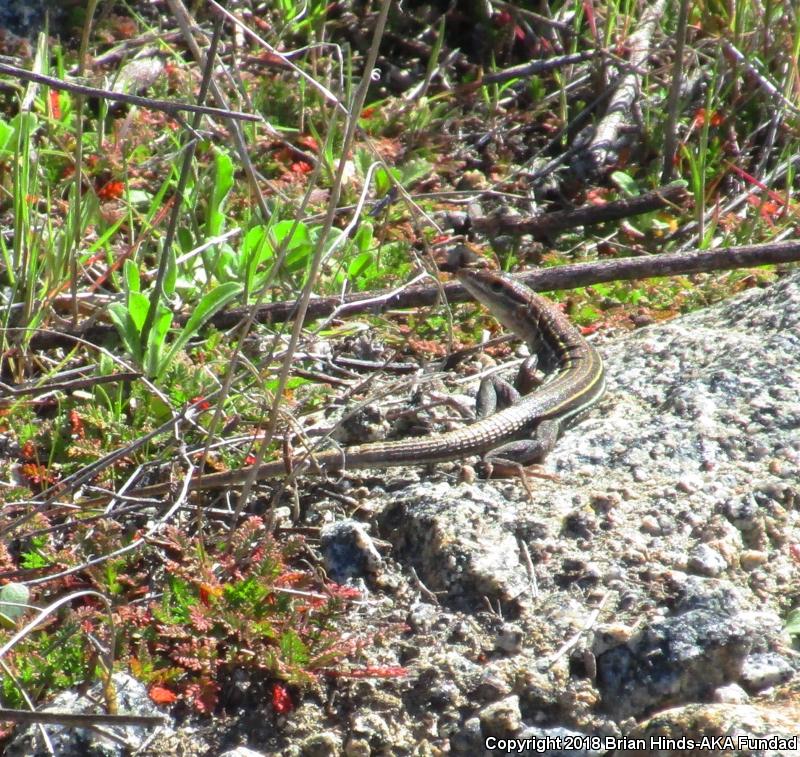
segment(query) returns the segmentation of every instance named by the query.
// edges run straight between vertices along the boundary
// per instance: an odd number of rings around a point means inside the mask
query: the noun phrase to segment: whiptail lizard
[[[555,364],[555,377],[523,397],[513,396],[511,404],[465,427],[426,437],[414,437],[402,440],[373,442],[317,453],[309,460],[293,466],[294,471],[318,473],[353,469],[416,465],[460,459],[481,454],[488,467],[500,472],[507,467],[518,468],[540,461],[553,447],[562,428],[596,402],[604,391],[604,369],[600,356],[563,314],[550,302],[508,276],[496,272],[462,269],[456,274],[463,286],[505,326],[529,344],[534,355],[544,347]],[[189,490],[224,489],[244,482],[251,473],[252,465],[230,471],[197,475],[189,482]],[[256,476],[260,480],[287,476],[289,471],[283,460],[260,464]],[[167,494],[173,486],[169,483],[160,483],[127,492],[129,497],[155,497]],[[91,499],[91,503],[107,502],[111,497]],[[500,389],[496,380],[493,389]]]

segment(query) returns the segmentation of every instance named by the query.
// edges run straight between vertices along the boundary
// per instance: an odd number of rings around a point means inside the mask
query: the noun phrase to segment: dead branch
[[[0,712],[0,722],[7,721],[22,723],[37,723],[63,725],[70,727],[85,727],[97,725],[112,726],[129,726],[158,727],[164,725],[166,719],[162,716],[91,714],[81,714],[44,711],[33,711],[2,708]]]
[[[567,54],[530,62],[483,75],[477,84],[503,83],[512,79],[538,75],[551,70],[583,62],[590,59],[596,54],[592,51],[582,51],[577,53]]]
[[[557,211],[534,217],[489,216],[473,220],[473,225],[476,230],[493,236],[499,234],[531,234],[541,237],[565,230],[617,220],[654,211],[672,205],[680,203],[688,196],[682,182],[659,188],[634,198],[617,200],[599,206],[591,205],[569,210]]]
[[[522,273],[518,278],[534,289],[540,291],[561,290],[611,281],[728,270],[771,264],[800,262],[800,240],[779,243],[752,245],[658,255],[561,266]],[[329,316],[344,304],[349,314],[368,312],[378,313],[390,308],[411,308],[435,305],[439,301],[442,290],[450,303],[466,302],[471,298],[457,282],[449,282],[441,286],[414,286],[399,291],[358,293],[344,298],[332,297],[312,299],[307,306],[306,320],[311,321]],[[95,344],[116,333],[111,325],[95,324],[82,333],[78,330],[61,333],[51,332],[35,334],[29,343],[33,349],[44,349],[56,346],[70,346],[78,336]],[[261,323],[279,323],[295,318],[296,301],[267,303],[257,309],[256,320]],[[231,329],[247,315],[249,308],[235,308],[217,314],[211,321],[217,329]],[[184,324],[189,316],[182,315],[175,320]]]
[[[78,94],[131,104],[155,110],[159,110],[175,116],[182,111],[202,114],[216,117],[249,121],[262,121],[262,116],[211,107],[173,101],[167,101],[113,91],[65,81],[60,79],[36,73],[4,63],[0,63],[0,72],[25,81],[30,81],[45,85],[57,90],[67,91]]]
[[[583,158],[587,164],[581,167],[581,172],[587,175],[600,174],[605,166],[613,161],[612,156],[619,141],[622,131],[633,126],[632,120],[633,109],[640,92],[640,71],[644,66],[650,53],[651,39],[657,23],[664,11],[664,0],[657,0],[653,4],[645,8],[638,27],[628,40],[629,62],[620,73],[615,83],[615,90],[609,101],[605,116],[598,125],[594,135],[585,149]]]

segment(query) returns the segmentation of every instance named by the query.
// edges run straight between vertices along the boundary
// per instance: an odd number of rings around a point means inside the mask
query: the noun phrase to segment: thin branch
[[[84,390],[90,387],[103,384],[134,380],[142,376],[141,372],[129,371],[107,375],[81,378],[67,381],[48,383],[32,386],[16,387],[0,382],[0,402],[3,398],[1,394],[6,393],[12,396],[40,395],[58,391],[65,391]]]
[[[127,94],[99,88],[68,82],[52,77],[36,73],[8,64],[0,63],[0,74],[4,73],[22,80],[44,84],[55,89],[93,97],[122,102],[164,112],[174,116],[183,111],[202,114],[211,116],[249,121],[262,121],[262,116],[210,107],[172,101],[168,101]]]
[[[657,23],[664,11],[664,0],[658,0],[645,7],[637,29],[628,40],[628,46],[630,50],[629,64],[616,80],[613,94],[608,104],[606,115],[598,125],[594,136],[584,152],[588,163],[583,169],[587,174],[591,172],[600,173],[608,164],[621,132],[632,119],[632,111],[640,92],[641,70],[650,54],[651,39]]]
[[[529,272],[518,276],[533,289],[543,291],[567,289],[611,281],[728,270],[774,264],[800,262],[800,241],[785,242],[692,251],[561,266]],[[449,282],[440,286],[417,286],[396,290],[364,292],[344,297],[320,297],[309,301],[305,314],[304,322],[330,316],[337,308],[346,307],[349,314],[382,312],[391,308],[408,308],[434,305],[441,300],[440,293],[444,292],[447,302],[454,303],[469,301],[470,297],[464,288],[456,282]],[[262,305],[255,314],[256,322],[274,324],[294,319],[297,315],[297,301],[284,301]],[[68,333],[47,332],[31,338],[31,346],[36,349],[70,344],[76,337]],[[218,314],[209,321],[218,329],[228,329],[238,324],[250,309],[234,308]],[[101,341],[115,332],[112,326],[95,325],[83,335],[84,340]],[[189,316],[182,316],[177,321],[184,324]]]
[[[749,75],[769,97],[773,98],[784,107],[790,110],[796,116],[800,113],[800,109],[786,97],[770,79],[766,73],[760,70],[755,61],[750,60],[730,42],[723,42],[723,52],[727,60],[732,60],[744,67]]]
[[[512,79],[534,76],[559,68],[583,62],[590,59],[595,55],[595,51],[589,50],[534,61],[518,65],[502,70],[485,74],[475,84],[503,83]]]
[[[683,182],[677,182],[632,198],[627,198],[610,202],[603,205],[588,205],[574,209],[552,212],[529,218],[487,216],[473,221],[473,226],[477,231],[494,235],[507,233],[519,234],[547,235],[560,231],[622,219],[654,211],[679,203],[688,196]]]
[[[661,180],[663,184],[672,180],[674,173],[674,161],[677,148],[677,138],[676,133],[678,117],[678,106],[681,88],[684,80],[684,63],[683,56],[687,30],[689,0],[680,0],[679,11],[675,40],[675,56],[672,73],[672,78],[667,105],[667,119],[664,127],[665,141]]]
[[[94,725],[159,727],[165,725],[166,719],[162,716],[92,714],[80,714],[45,711],[32,711],[0,708],[0,721],[8,721],[20,723],[37,723],[63,725],[70,727],[89,727]]]

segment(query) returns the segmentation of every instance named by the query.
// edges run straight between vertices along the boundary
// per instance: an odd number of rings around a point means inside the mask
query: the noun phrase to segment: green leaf
[[[223,281],[229,278],[234,278],[238,273],[238,265],[239,257],[230,248],[222,247],[217,258],[214,270],[215,275],[217,279]]]
[[[310,259],[313,252],[313,242],[308,227],[302,223],[287,220],[278,222],[270,230],[273,249],[277,250],[283,247],[287,252],[284,262],[285,269],[290,272],[294,272],[305,267]]]
[[[299,636],[294,630],[290,629],[281,635],[279,646],[285,663],[293,665],[304,665],[309,659],[309,654],[308,649]]]
[[[307,266],[311,258],[311,248],[301,248],[288,252],[284,260],[283,266],[286,271],[293,273],[303,269]]]
[[[374,236],[373,224],[366,222],[362,222],[354,237],[354,241],[359,252],[364,253],[368,252],[371,249]]]
[[[228,303],[242,291],[241,284],[234,282],[228,282],[207,293],[201,300],[184,328],[184,332],[188,332],[187,341],[205,322],[209,318]]]
[[[272,605],[265,599],[270,593],[269,588],[262,583],[254,576],[250,576],[244,579],[224,587],[223,594],[226,602],[231,609],[252,612]]]
[[[187,624],[190,619],[189,610],[197,601],[188,584],[176,576],[168,575],[167,582],[160,607],[154,613],[157,619],[170,623]]]
[[[299,377],[292,377],[287,380],[285,384],[285,388],[290,391],[315,382]],[[277,378],[273,380],[268,380],[264,382],[264,388],[273,392],[277,389],[279,382]]]
[[[234,183],[234,163],[229,154],[222,150],[217,150],[215,157],[215,181],[212,199],[215,205],[219,206],[224,202]]]
[[[645,296],[645,292],[640,289],[631,290],[628,294],[627,299],[630,304],[635,305]]]
[[[253,255],[259,252],[267,234],[267,228],[263,225],[257,225],[248,230],[243,239],[241,249],[242,255],[248,258]]]
[[[354,259],[350,263],[348,266],[348,278],[352,280],[358,279],[362,274],[372,266],[373,262],[373,257],[371,253],[366,252],[360,254]]]
[[[144,294],[137,291],[129,293],[128,302],[128,312],[139,334],[141,333],[147,314],[150,305],[148,297]]]
[[[44,568],[48,566],[49,562],[39,551],[31,550],[22,553],[20,562],[23,568],[32,570]]]
[[[364,177],[367,175],[369,167],[373,161],[372,154],[367,150],[363,148],[356,148],[354,161],[360,176]]]
[[[267,227],[263,225],[257,225],[250,229],[244,237],[240,251],[239,260],[241,269],[239,275],[247,279],[251,289],[253,284],[252,277],[261,263],[274,255],[274,251],[269,242]]]
[[[131,259],[126,259],[123,268],[123,273],[125,282],[126,292],[140,292],[140,281],[138,267]]]
[[[11,153],[13,148],[11,146],[14,133],[14,128],[2,119],[0,119],[0,156],[4,157],[2,153]]]
[[[638,187],[632,177],[625,173],[620,171],[616,171],[611,174],[611,181],[617,186],[620,191],[628,197],[634,197],[639,196],[640,192]]]
[[[374,175],[375,179],[375,188],[377,196],[383,196],[393,184],[392,178],[398,181],[401,179],[399,170],[392,168],[387,171],[386,169],[381,167],[376,170]]]
[[[194,239],[190,230],[187,227],[183,226],[176,230],[176,237],[179,243],[182,252],[187,253],[194,248]]]
[[[174,358],[178,351],[182,349],[189,340],[202,326],[206,321],[238,295],[242,290],[241,284],[237,282],[228,282],[217,287],[205,295],[197,306],[175,342],[171,347],[165,358],[165,363],[169,364]]]
[[[409,161],[400,167],[400,174],[399,181],[405,188],[428,175],[432,169],[432,164],[423,158],[420,158]]]
[[[169,360],[163,358],[165,341],[172,321],[172,311],[159,302],[158,311],[148,338],[144,363],[144,368],[148,376],[158,377],[169,364]]]
[[[0,140],[0,156],[7,157],[4,153],[12,154],[17,151],[19,145],[23,140],[27,143],[37,126],[37,120],[35,114],[30,112],[17,113],[8,123],[3,122],[2,137]]]
[[[273,245],[275,249],[285,245],[287,250],[294,250],[303,247],[307,247],[311,246],[310,234],[307,225],[301,222],[296,222],[292,220],[283,220],[273,225],[270,229],[270,233],[274,241]]]
[[[223,211],[226,198],[233,185],[234,163],[228,154],[222,150],[218,150],[215,155],[214,183],[210,202],[206,227],[206,236],[218,236],[224,227],[225,218]]]
[[[110,319],[116,328],[123,343],[129,355],[131,355],[138,364],[141,358],[140,333],[133,322],[126,307],[120,303],[111,303],[108,309]]]
[[[580,324],[592,324],[601,317],[601,312],[593,306],[587,303],[580,307],[573,317],[576,322]]]
[[[164,294],[169,298],[174,294],[176,286],[177,276],[177,261],[174,246],[165,252],[167,256],[165,274],[163,285]]]

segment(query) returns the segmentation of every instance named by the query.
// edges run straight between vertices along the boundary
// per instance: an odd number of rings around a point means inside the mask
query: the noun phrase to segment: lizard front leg
[[[476,399],[476,414],[479,419],[488,417],[500,410],[509,407],[519,401],[521,395],[526,394],[542,383],[537,374],[538,359],[536,355],[532,355],[523,362],[516,377],[514,386],[496,374],[481,380]]]
[[[556,420],[545,420],[537,424],[532,438],[512,441],[491,450],[485,455],[478,467],[479,474],[483,477],[520,477],[527,489],[526,472],[538,477],[554,479],[553,475],[537,469],[538,465],[555,445],[560,432],[560,423]],[[538,357],[534,354],[526,359],[521,366],[515,381],[516,387],[500,377],[495,375],[485,378],[481,382],[476,400],[476,413],[478,418],[484,418],[516,403],[520,398],[520,392],[526,393],[543,383],[537,373]]]

